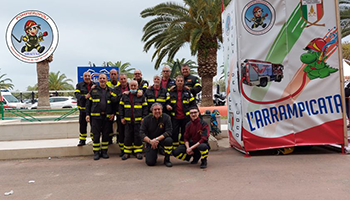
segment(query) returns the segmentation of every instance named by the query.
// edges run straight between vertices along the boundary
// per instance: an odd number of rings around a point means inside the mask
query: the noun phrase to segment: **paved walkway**
[[[124,162],[116,155],[106,160],[93,161],[92,156],[84,157],[18,160],[0,161],[1,180],[0,185],[0,199],[124,199],[161,199],[198,199],[202,200],[211,199],[266,200],[284,200],[295,199],[300,200],[347,199],[350,194],[349,186],[350,182],[350,157],[328,149],[315,147],[309,151],[284,156],[271,155],[269,151],[247,158],[240,153],[230,148],[222,148],[209,154],[208,168],[204,170],[199,169],[199,165],[193,165],[172,158],[174,166],[170,169],[161,164],[162,156],[158,159],[158,165],[154,167],[147,167],[143,161],[132,158]],[[15,191],[11,196],[4,196],[4,192]],[[32,179],[36,183],[27,183]]]

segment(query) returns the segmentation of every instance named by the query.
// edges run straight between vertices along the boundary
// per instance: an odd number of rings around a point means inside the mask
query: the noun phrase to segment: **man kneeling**
[[[207,162],[208,152],[210,148],[208,142],[208,138],[210,133],[208,124],[199,118],[199,111],[197,107],[191,107],[190,110],[190,115],[191,121],[187,123],[185,130],[184,136],[184,140],[185,144],[180,146],[173,151],[174,157],[181,159],[189,161],[193,157],[191,164],[197,164],[201,157],[201,163],[200,168],[207,168]]]
[[[159,103],[154,103],[151,107],[152,114],[144,118],[140,128],[141,136],[143,139],[143,141],[147,143],[145,152],[146,164],[149,166],[154,166],[157,161],[158,150],[164,150],[165,156],[164,160],[164,164],[168,167],[172,167],[172,163],[170,161],[170,157],[172,150],[173,146],[172,145],[173,141],[171,136],[172,130],[171,118],[166,114],[162,113],[162,105]]]

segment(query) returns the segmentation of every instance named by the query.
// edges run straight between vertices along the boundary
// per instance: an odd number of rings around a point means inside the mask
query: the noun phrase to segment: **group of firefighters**
[[[153,80],[154,84],[150,87],[147,81],[142,79],[142,74],[140,70],[134,70],[134,79],[129,82],[126,74],[118,74],[117,70],[113,69],[110,71],[109,78],[103,73],[99,74],[98,80],[98,84],[93,83],[90,72],[85,72],[83,76],[84,80],[76,85],[75,95],[78,101],[80,132],[79,142],[78,146],[82,146],[86,144],[87,131],[87,124],[90,123],[91,127],[91,131],[90,136],[93,142],[94,161],[101,158],[109,158],[108,151],[108,145],[113,144],[113,140],[115,129],[117,134],[117,143],[120,147],[122,160],[127,160],[132,155],[141,160],[145,151],[146,165],[152,166],[156,164],[158,153],[164,154],[164,164],[168,167],[172,167],[170,160],[171,155],[179,159],[189,161],[193,158],[191,164],[197,164],[200,158],[201,162],[200,168],[207,168],[207,162],[208,152],[210,148],[208,141],[210,127],[199,116],[199,110],[196,104],[195,97],[201,90],[201,86],[198,77],[191,75],[189,66],[185,64],[181,68],[182,75],[177,76],[174,81],[170,76],[171,71],[168,66],[164,66],[162,70],[162,76],[154,75]]]

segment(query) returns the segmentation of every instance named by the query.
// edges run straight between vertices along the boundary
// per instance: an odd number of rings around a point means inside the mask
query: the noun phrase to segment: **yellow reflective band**
[[[80,140],[86,141],[86,137],[79,137]]]
[[[142,107],[142,105],[135,105],[134,108],[136,108],[141,109]]]
[[[201,154],[204,154],[208,153],[208,149],[205,151],[200,151]]]
[[[148,105],[147,102],[145,102],[141,104],[143,105],[141,106],[147,106]]]
[[[113,136],[114,134],[115,133],[110,133],[109,136]],[[103,145],[103,142],[102,143]]]
[[[148,88],[146,84],[142,87],[147,89],[148,89]]]
[[[131,118],[125,117],[124,119],[127,121],[131,121]]]
[[[107,100],[107,104],[110,104],[112,102],[109,100]]]
[[[135,118],[135,121],[141,121],[142,119],[140,116],[139,118]]]
[[[118,142],[119,146],[124,146],[124,143],[119,143]]]
[[[169,96],[165,99],[168,100],[170,99],[170,96]]]
[[[164,146],[165,149],[172,149],[174,147],[170,146]]]
[[[100,99],[92,99],[93,102],[100,102]]]
[[[131,105],[124,105],[124,108],[131,108]]]
[[[180,159],[180,158],[183,154],[184,153],[180,153],[177,157],[176,155],[176,158]]]
[[[172,150],[165,150],[163,151],[167,154],[171,154]]]
[[[175,113],[173,112],[172,111],[171,115],[175,116]]]
[[[124,102],[122,101],[121,100],[119,104],[121,105],[124,105]]]
[[[194,87],[201,86],[199,83],[196,83],[194,86]]]
[[[93,151],[99,151],[100,149],[100,147],[96,148],[93,148]]]
[[[93,146],[96,147],[96,146],[100,146],[100,143],[93,143]]]
[[[76,88],[75,92],[80,93],[81,91],[77,89]]]
[[[136,146],[135,145],[133,146],[136,150],[138,148],[142,148],[143,146],[144,145]]]
[[[171,100],[171,103],[176,103],[176,100]]]
[[[184,141],[180,141],[180,144],[185,144]]]
[[[106,115],[106,117],[108,118],[112,115],[110,114]]]
[[[119,112],[117,110],[116,114],[119,115]]]
[[[167,100],[163,99],[158,98],[157,101],[158,102],[167,102],[165,101]]]
[[[181,159],[182,160],[184,160],[186,158],[187,154],[184,154]]]
[[[131,154],[132,152],[132,150],[130,150],[124,149],[124,153],[126,153]]]
[[[108,145],[109,142],[102,142],[102,145]]]
[[[108,145],[106,146],[102,146],[101,149],[108,149]]]
[[[185,104],[188,104],[189,102],[190,101],[183,100],[184,105]]]
[[[92,100],[92,97],[89,97],[89,100]]]
[[[100,116],[100,113],[91,113],[91,116]]]
[[[192,101],[196,99],[193,97],[189,99],[191,100],[189,101]]]
[[[135,149],[134,152],[137,153],[142,153],[142,149]]]
[[[117,96],[115,93],[111,92],[111,95],[115,97],[116,96]]]
[[[209,157],[207,156],[209,155],[205,155],[200,158],[202,159]]]
[[[179,142],[173,142],[173,146],[178,146],[179,144]]]
[[[84,107],[77,106],[78,109],[84,110],[86,108]]]
[[[155,99],[147,99],[147,102],[155,102]]]
[[[191,113],[187,112],[186,111],[186,115],[189,115]]]
[[[124,146],[126,150],[127,149],[133,149],[133,146]]]

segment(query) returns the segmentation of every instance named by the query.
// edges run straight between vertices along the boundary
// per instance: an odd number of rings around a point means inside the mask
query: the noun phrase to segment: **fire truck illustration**
[[[246,59],[243,63],[241,63],[242,78],[244,78],[243,83],[252,86],[266,87],[268,83],[268,82],[272,81],[279,82],[282,80],[283,76],[283,72],[284,66],[282,65],[264,61],[250,59]]]

